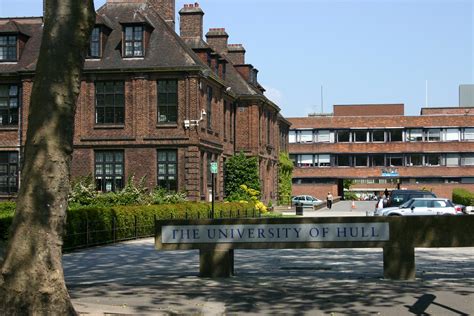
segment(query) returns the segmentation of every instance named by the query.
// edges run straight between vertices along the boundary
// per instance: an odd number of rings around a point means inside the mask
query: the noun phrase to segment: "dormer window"
[[[0,62],[5,61],[17,61],[17,36],[15,35],[0,35]]]
[[[144,26],[124,26],[124,57],[142,57],[145,55],[144,48]]]
[[[90,38],[90,41],[88,53],[88,58],[101,58],[101,51],[102,53],[101,44],[101,28],[99,27],[94,27]]]

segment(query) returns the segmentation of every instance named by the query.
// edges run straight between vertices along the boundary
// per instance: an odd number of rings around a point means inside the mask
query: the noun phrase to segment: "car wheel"
[[[389,214],[389,216],[402,216],[399,214]]]

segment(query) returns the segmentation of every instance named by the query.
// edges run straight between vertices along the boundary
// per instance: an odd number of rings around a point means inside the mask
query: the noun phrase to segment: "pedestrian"
[[[385,198],[388,199],[389,196],[389,192],[387,188],[385,188],[384,193]]]
[[[383,209],[384,207],[384,197],[382,195],[379,197],[379,201],[378,199],[376,206],[376,210],[379,211]]]
[[[333,194],[332,196],[331,192],[328,192],[327,197],[327,208],[330,209],[332,208],[333,200]]]

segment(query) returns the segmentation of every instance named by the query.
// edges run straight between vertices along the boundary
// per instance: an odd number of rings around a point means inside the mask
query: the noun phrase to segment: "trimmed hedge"
[[[0,205],[0,240],[6,240],[8,237],[9,228],[11,225],[13,219],[13,215],[15,210],[16,204],[13,202],[1,202]]]
[[[85,206],[69,209],[67,215],[66,234],[64,238],[64,248],[69,249],[109,243],[117,241],[149,236],[154,235],[154,220],[177,219],[189,219],[208,218],[211,210],[211,203],[186,202],[184,203],[173,204],[130,206],[96,207]],[[251,217],[260,216],[253,203],[215,203],[215,218],[244,217]],[[13,212],[10,204],[8,211],[0,212],[0,239],[6,240],[8,236],[8,228],[12,222]]]
[[[452,201],[457,204],[461,204],[467,206],[474,206],[474,193],[469,191],[465,189],[458,188],[453,190],[452,197]]]

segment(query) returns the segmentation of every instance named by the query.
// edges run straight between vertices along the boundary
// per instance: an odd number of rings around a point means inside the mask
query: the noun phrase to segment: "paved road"
[[[417,280],[407,282],[383,280],[382,250],[376,249],[312,249],[290,250],[237,250],[235,256],[235,268],[236,276],[230,279],[202,279],[198,277],[198,251],[163,252],[154,250],[152,238],[115,245],[84,250],[64,255],[63,261],[67,283],[76,309],[83,315],[225,315],[229,314],[264,315],[284,314],[289,315],[367,315],[371,314],[392,315],[405,315],[427,313],[433,315],[465,315],[474,314],[474,248],[416,249]]]
[[[331,210],[326,207],[315,211],[309,207],[305,207],[303,210],[303,217],[329,217],[338,216],[336,217],[345,216],[366,216],[368,212],[373,212],[376,201],[355,201],[353,205],[351,201],[341,201],[334,204]],[[295,215],[295,206],[291,207],[277,207],[276,211],[284,214],[285,215]]]

